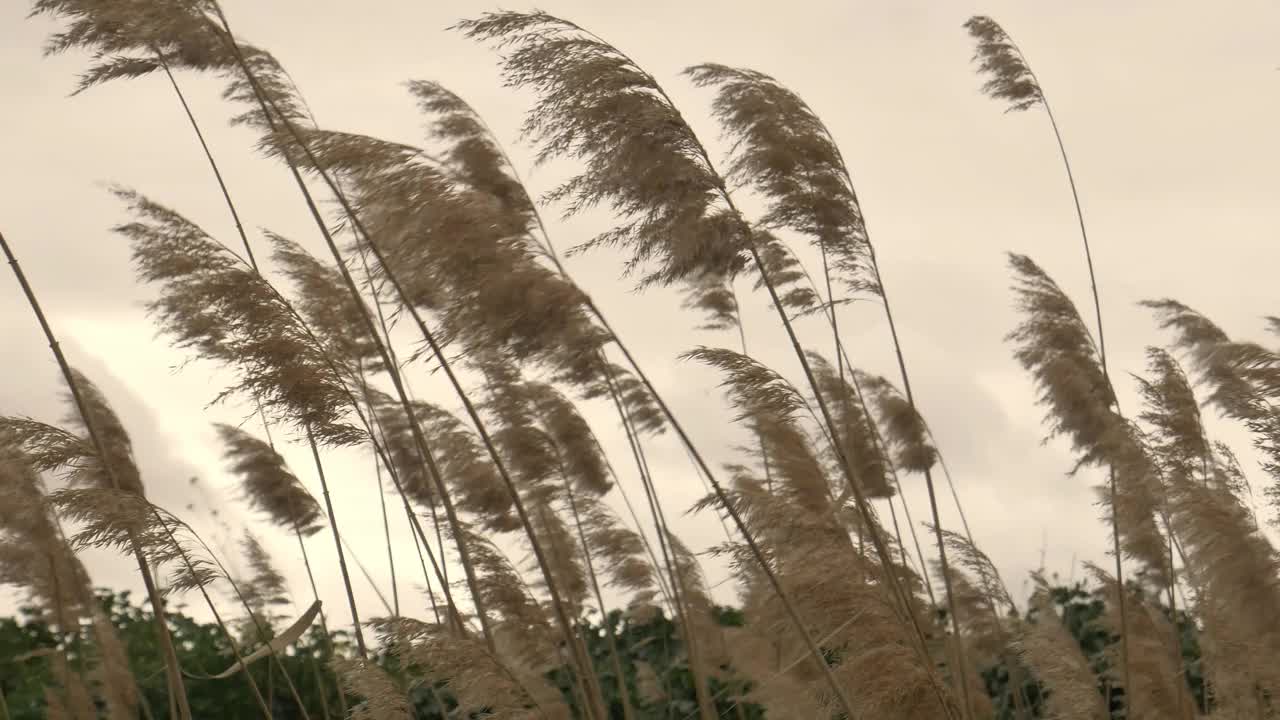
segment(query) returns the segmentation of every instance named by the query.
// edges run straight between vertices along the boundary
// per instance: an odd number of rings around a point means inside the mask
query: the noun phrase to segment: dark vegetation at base
[[[693,679],[676,625],[660,612],[640,621],[615,610],[608,615],[622,649],[630,696],[647,700],[638,707],[640,720],[682,719],[697,716]],[[25,607],[18,618],[0,618],[0,687],[8,701],[12,720],[34,720],[47,717],[43,690],[55,683],[46,659],[38,653],[60,641],[38,617],[38,611]],[[99,600],[118,630],[150,707],[162,715],[166,693],[162,665],[154,650],[154,636],[149,611],[126,592],[99,591]],[[1054,585],[1050,591],[1057,612],[1100,678],[1110,669],[1104,652],[1117,639],[1097,625],[1105,610],[1104,600],[1079,583]],[[328,664],[332,658],[317,625],[281,659],[313,717],[325,718],[325,707],[337,708],[336,681]],[[177,609],[167,613],[184,670],[193,674],[213,674],[231,663],[231,654],[215,623],[200,623]],[[239,675],[220,680],[192,681],[188,689],[195,717],[255,717],[259,712]],[[445,683],[430,687],[416,681],[406,687],[415,720],[442,720],[459,717],[452,713],[457,704]],[[582,633],[601,679],[611,718],[623,718],[602,625],[583,626]],[[747,683],[728,684],[716,677],[712,684],[718,717],[735,720],[758,720],[767,717],[761,707],[750,702],[736,703],[734,698],[751,688]],[[1204,709],[1206,700],[1196,630],[1184,612],[1178,613],[1186,678],[1197,704]],[[980,669],[999,720],[1016,718],[1008,666],[998,662]],[[251,668],[261,688],[271,688],[272,713],[279,720],[293,720],[302,716],[279,677],[269,677],[267,662]],[[1044,717],[1042,705],[1045,691],[1038,683],[1028,681],[1022,689],[1033,717]],[[721,605],[716,610],[716,622],[727,629],[745,624],[741,610]],[[571,707],[578,710],[567,669],[549,674]],[[376,654],[378,662],[402,683],[407,682],[395,655],[383,648]],[[654,696],[637,674],[642,663],[655,671],[662,697]],[[1122,717],[1123,692],[1100,683],[1099,694],[1112,694],[1112,717]],[[335,631],[332,642],[339,652],[350,647],[349,633]],[[75,637],[63,638],[73,662],[81,655]],[[1029,622],[1038,622],[1034,609],[1024,617]],[[827,648],[829,655],[838,655],[838,648]],[[360,704],[358,698],[347,699],[352,706]]]

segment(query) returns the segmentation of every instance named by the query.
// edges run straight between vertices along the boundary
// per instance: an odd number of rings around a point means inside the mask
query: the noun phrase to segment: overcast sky
[[[712,61],[769,72],[803,96],[832,129],[851,168],[893,304],[920,406],[935,431],[979,544],[997,561],[1017,596],[1034,567],[1070,574],[1073,560],[1102,560],[1108,537],[1094,505],[1094,475],[1067,478],[1072,459],[1061,443],[1045,445],[1033,389],[1002,338],[1015,324],[1004,252],[1029,253],[1084,307],[1089,287],[1068,189],[1047,119],[1040,110],[1010,115],[979,93],[963,21],[975,12],[992,15],[1017,39],[1046,89],[1070,152],[1092,239],[1114,376],[1142,370],[1144,347],[1165,340],[1137,301],[1171,295],[1206,313],[1233,334],[1260,336],[1262,314],[1274,314],[1280,153],[1280,7],[1273,2],[828,2],[575,2],[541,4],[610,40],[658,77],[703,138],[720,149],[706,91],[695,89],[678,73],[689,64]],[[49,22],[25,19],[25,2],[0,7],[0,226],[18,254],[73,362],[102,386],[130,429],[151,499],[214,534],[210,507],[237,529],[249,521],[286,571],[299,602],[310,599],[296,545],[236,504],[210,422],[242,420],[245,406],[206,408],[226,377],[169,349],[140,308],[151,291],[134,283],[125,241],[107,231],[123,214],[102,183],[126,184],[185,214],[218,237],[231,238],[234,229],[172,92],[159,76],[67,98],[84,56],[41,57]],[[531,98],[502,88],[494,54],[445,28],[493,7],[478,2],[224,0],[239,35],[273,51],[294,77],[323,126],[420,143],[423,123],[402,83],[411,79],[438,80],[473,103],[510,149],[536,194],[554,184],[554,175],[532,171],[516,130]],[[736,336],[697,332],[672,292],[633,294],[617,256],[604,253],[570,260],[569,271],[598,301],[709,456],[728,462],[737,439],[712,374],[675,358],[697,344],[736,347]],[[319,251],[319,241],[284,169],[252,154],[252,135],[228,127],[216,80],[182,77],[249,227],[268,227]],[[0,282],[0,412],[57,421],[65,415],[57,369],[12,277]],[[332,459],[333,491],[345,534],[382,585],[388,576],[368,458],[348,453]],[[896,377],[882,312],[865,302],[841,310],[850,353],[866,369]],[[703,492],[681,448],[667,440],[655,447],[658,482],[671,508],[684,510]],[[745,327],[755,356],[794,376],[796,364],[762,298],[753,296]],[[405,519],[393,518],[405,613],[425,614]],[[607,407],[587,407],[630,492],[640,490]],[[674,521],[676,532],[697,550],[725,539],[715,517],[686,515]],[[99,585],[137,587],[129,561],[92,553],[89,567]],[[607,227],[607,217],[553,223],[556,244],[566,248]],[[332,623],[347,617],[335,570],[319,578]],[[906,497],[918,522],[928,513],[921,480],[910,477]],[[293,447],[285,454],[307,485],[318,490],[307,454]],[[319,565],[334,568],[332,540],[321,534],[309,542]],[[452,407],[455,399],[419,374],[413,384],[430,399]],[[810,319],[800,330],[816,350],[830,346],[821,324]],[[382,611],[362,581],[359,601],[366,614]],[[957,528],[953,502],[943,499],[943,523]],[[726,577],[721,564],[706,561],[710,581]]]

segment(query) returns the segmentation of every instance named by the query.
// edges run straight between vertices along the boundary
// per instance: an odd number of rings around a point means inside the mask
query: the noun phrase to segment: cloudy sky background
[[[979,544],[995,559],[1018,596],[1036,566],[1069,575],[1076,561],[1104,559],[1109,540],[1093,501],[1097,475],[1064,476],[1073,462],[1061,443],[1045,445],[1033,388],[1002,338],[1015,324],[1004,252],[1029,253],[1086,309],[1089,288],[1065,176],[1043,112],[1010,115],[979,94],[962,21],[975,12],[994,16],[1020,43],[1050,96],[1070,152],[1094,246],[1113,374],[1125,382],[1126,407],[1135,407],[1126,373],[1142,371],[1144,347],[1165,341],[1138,300],[1173,296],[1204,312],[1233,334],[1260,337],[1262,314],[1277,314],[1275,286],[1280,108],[1280,7],[1271,2],[985,2],[594,3],[577,0],[540,5],[611,40],[661,80],[702,138],[721,150],[706,91],[695,89],[678,73],[689,64],[712,61],[767,71],[802,95],[831,127],[851,168],[880,259],[921,409],[934,428]],[[14,246],[73,362],[103,387],[131,432],[150,496],[228,548],[246,523],[265,540],[302,603],[310,597],[293,539],[248,516],[224,471],[211,421],[240,422],[250,411],[245,405],[206,408],[227,377],[170,349],[141,310],[151,291],[134,283],[125,241],[107,231],[124,216],[102,184],[124,183],[180,211],[220,238],[234,238],[233,226],[171,90],[160,76],[67,97],[84,56],[41,57],[50,22],[24,19],[25,3],[9,2],[0,13],[0,227]],[[483,3],[301,0],[226,0],[225,7],[240,36],[273,51],[294,77],[323,126],[420,143],[423,125],[403,81],[436,79],[471,101],[504,141],[536,194],[552,186],[566,168],[533,171],[516,129],[531,97],[502,88],[494,53],[444,28],[493,7]],[[697,344],[736,347],[737,335],[697,332],[674,292],[634,294],[616,255],[603,253],[569,260],[570,273],[594,296],[707,454],[718,463],[731,460],[741,434],[730,426],[714,374],[675,358]],[[322,248],[285,169],[253,155],[251,134],[228,126],[216,79],[181,77],[249,228],[271,228],[318,251]],[[0,282],[0,412],[56,421],[64,417],[61,378],[12,277]],[[389,579],[369,457],[345,452],[328,461],[340,523],[354,549],[385,589]],[[881,309],[863,302],[841,310],[849,350],[859,366],[897,378]],[[704,491],[679,445],[667,439],[654,446],[656,476],[670,509],[686,509]],[[748,340],[756,357],[795,377],[796,362],[763,298],[754,295],[747,316]],[[404,612],[426,613],[406,521],[392,515]],[[347,617],[329,536],[309,540],[331,622]],[[586,406],[630,493],[641,491],[607,406]],[[86,556],[98,585],[136,589],[136,570],[124,559],[92,552]],[[674,519],[676,532],[697,550],[725,539],[720,523],[707,514]],[[558,247],[567,248],[608,227],[609,218],[595,214],[551,226]],[[427,399],[454,408],[453,395],[420,372],[412,384]],[[318,492],[307,452],[296,445],[284,452],[303,481]],[[921,480],[908,477],[907,499],[918,522],[928,513]],[[820,321],[808,320],[800,330],[811,347],[825,351],[831,344]],[[364,614],[382,613],[375,595],[359,580],[357,590]],[[704,565],[712,584],[727,576],[723,564],[709,558]],[[958,527],[953,503],[942,500],[944,525]],[[0,591],[0,615],[13,608],[14,594]],[[716,594],[730,602],[733,588],[725,583]],[[215,508],[231,533],[211,520]]]

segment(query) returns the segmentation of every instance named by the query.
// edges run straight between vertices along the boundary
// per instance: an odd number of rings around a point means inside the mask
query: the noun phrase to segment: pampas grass
[[[82,449],[76,454],[67,453],[66,460],[77,456],[93,458],[92,465],[96,465],[99,479],[107,481],[112,489],[124,490],[127,486],[121,484],[117,469],[109,462],[108,448],[96,425],[94,416],[77,381],[77,375],[68,363],[34,292],[5,237],[0,232],[0,248],[6,257],[47,340],[69,389],[79,419],[85,428],[90,443],[76,442]],[[158,639],[165,658],[166,677],[169,685],[171,706],[181,718],[190,718],[190,711],[176,657],[164,618],[159,594],[140,548],[134,542],[132,550],[155,614]],[[117,446],[117,457],[122,450],[127,453],[127,447]],[[128,440],[116,433],[116,441]],[[69,435],[64,431],[53,435]],[[124,467],[123,472],[130,472],[129,467]],[[14,441],[6,437],[9,444]],[[55,467],[64,463],[56,462]]]
[[[1250,505],[1253,471],[1216,437],[1206,407],[1248,431],[1280,507],[1280,355],[1267,343],[1237,339],[1174,299],[1148,302],[1172,346],[1147,348],[1147,370],[1132,379],[1143,407],[1126,418],[1108,361],[1093,262],[1065,147],[1040,83],[1011,37],[990,17],[969,20],[984,91],[1014,112],[1045,108],[1067,171],[1093,288],[1094,331],[1051,275],[1027,255],[1010,255],[1018,322],[1009,335],[1015,359],[1034,380],[1050,436],[1068,440],[1077,465],[1110,471],[1098,495],[1112,534],[1115,572],[1092,568],[1105,643],[1089,658],[1058,613],[1044,578],[1025,610],[970,529],[938,444],[917,402],[863,207],[836,138],[800,96],[767,73],[710,62],[688,68],[683,77],[714,92],[711,111],[729,143],[722,170],[657,77],[587,28],[543,12],[495,12],[459,22],[453,30],[498,49],[505,83],[534,93],[522,130],[539,163],[570,162],[574,174],[538,199],[479,112],[441,82],[414,79],[404,87],[425,123],[421,144],[320,126],[286,69],[267,49],[242,42],[217,0],[36,0],[32,11],[61,23],[46,51],[90,54],[76,91],[110,92],[115,83],[164,73],[202,147],[238,236],[231,244],[136,190],[112,189],[131,216],[112,231],[129,245],[138,281],[153,291],[146,309],[161,332],[193,362],[210,362],[230,379],[207,399],[232,413],[251,405],[266,439],[233,422],[215,425],[227,469],[266,530],[242,535],[248,572],[234,574],[188,523],[150,501],[128,432],[103,392],[70,365],[7,239],[0,243],[63,374],[75,413],[59,425],[25,417],[0,417],[0,582],[19,585],[61,635],[92,637],[99,654],[88,664],[50,647],[53,683],[45,692],[48,717],[92,718],[98,701],[113,720],[136,716],[140,698],[119,638],[93,605],[88,573],[74,553],[88,547],[134,554],[156,616],[172,717],[190,718],[183,683],[241,674],[263,717],[273,717],[276,677],[284,679],[302,717],[307,705],[278,657],[319,617],[345,717],[409,719],[416,692],[457,703],[450,716],[589,720],[748,717],[750,703],[774,717],[958,720],[1109,717],[1111,697],[1123,695],[1125,718],[1270,717],[1279,694],[1280,557]],[[556,204],[565,222],[594,209],[615,222],[568,253],[616,251],[639,289],[682,293],[686,320],[710,332],[737,332],[737,349],[699,346],[679,356],[717,370],[731,413],[722,421],[749,437],[714,469],[621,336],[568,270],[542,212]],[[180,79],[187,74],[213,75],[260,155],[284,167],[298,189],[318,237],[247,231]],[[354,519],[335,496],[337,489],[377,493],[392,590],[385,617],[364,616],[346,565]],[[163,595],[199,591],[234,657],[216,677],[182,669],[164,628]],[[703,550],[673,532],[671,499],[680,471],[649,456],[670,429],[708,492],[690,511],[724,513],[725,539]],[[899,373],[892,381],[855,365],[839,311],[857,301],[881,302]],[[271,636],[290,593],[267,551],[265,533],[285,532],[300,550],[315,603],[282,636]],[[775,311],[803,377],[765,363],[748,335],[742,310],[758,301]],[[326,571],[342,576],[355,650],[334,644],[317,586]],[[634,628],[668,613],[675,626],[674,670],[642,662]],[[404,593],[403,539],[389,520],[384,475],[406,514],[428,598]],[[724,627],[702,556],[725,559],[742,607],[740,624]],[[1197,706],[1182,655],[1180,617],[1192,619],[1208,692]],[[935,547],[921,545],[903,485],[923,477]],[[641,519],[611,456],[609,440],[624,441],[649,512]],[[965,532],[942,528],[932,472],[942,466]],[[356,449],[374,457],[373,472],[337,475],[330,457]],[[320,487],[314,496],[285,460],[292,446],[307,453]],[[228,626],[210,591],[226,584],[241,609]],[[410,383],[435,372],[452,394],[412,393]],[[326,562],[307,542],[329,527],[337,562]],[[990,696],[983,673],[1006,671],[1004,697]],[[268,658],[265,696],[249,667]],[[819,258],[822,274],[808,272],[802,252]],[[170,573],[162,592],[150,574]],[[690,702],[671,681],[689,682]]]

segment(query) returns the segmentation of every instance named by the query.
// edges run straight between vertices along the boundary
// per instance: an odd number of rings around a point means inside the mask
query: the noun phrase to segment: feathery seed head
[[[905,471],[922,473],[930,469],[937,461],[937,451],[931,443],[927,424],[912,403],[887,378],[853,370],[863,390],[876,407],[887,444],[895,451],[894,464]]]
[[[839,373],[820,355],[810,352],[808,356],[821,392],[834,412],[835,430],[843,447],[845,457],[853,464],[854,477],[868,497],[884,498],[893,496],[893,468],[885,446],[871,417],[867,413],[858,387],[840,378]],[[838,457],[830,457],[831,464],[838,468]],[[866,390],[864,382],[860,389]],[[854,375],[855,380],[862,376]]]
[[[220,399],[238,391],[256,402],[279,422],[289,424],[321,443],[336,446],[357,444],[366,438],[363,432],[346,421],[350,408],[350,395],[319,341],[290,306],[266,280],[231,251],[181,215],[131,191],[117,189],[116,194],[128,203],[137,219],[114,229],[130,240],[134,262],[142,280],[160,285],[160,297],[148,304],[148,309],[177,347],[191,349],[202,358],[225,364],[236,371],[237,383],[219,395]]]
[[[724,184],[709,165],[701,144],[652,76],[615,48],[571,22],[540,12],[499,12],[456,25],[470,38],[490,42],[507,52],[502,66],[508,86],[534,88],[540,99],[523,124],[524,135],[538,145],[540,163],[560,156],[583,160],[584,170],[548,194],[548,200],[566,202],[566,216],[603,204],[625,219],[622,225],[576,248],[578,252],[609,245],[629,249],[628,273],[641,272],[640,285],[666,285],[710,272],[732,276],[745,266],[746,224],[724,205]]]
[[[363,314],[360,307],[347,290],[339,270],[319,260],[296,243],[268,231],[266,235],[273,247],[273,259],[282,266],[282,272],[297,286],[298,298],[295,306],[319,338],[324,341],[329,356],[343,364],[353,378],[357,378],[362,370],[376,374],[381,368],[381,359],[376,340],[368,336],[363,318],[374,314],[367,307]]]
[[[75,94],[111,80],[141,77],[166,66],[205,70],[226,66],[231,61],[222,32],[213,18],[213,3],[209,0],[35,0],[30,16],[45,15],[63,22],[65,28],[49,37],[45,47],[46,54],[55,54],[77,49],[89,52],[95,60],[81,76]]]
[[[152,565],[174,564],[165,593],[182,592],[204,586],[223,576],[215,564],[196,550],[197,545],[188,538],[192,530],[176,517],[137,494],[106,488],[60,489],[49,495],[50,500],[68,520],[79,524],[79,531],[69,540],[75,549],[93,548],[112,549],[122,553],[132,552],[136,546]]]
[[[781,422],[788,422],[804,405],[803,399],[792,385],[784,377],[750,357],[727,349],[700,347],[679,356],[683,360],[694,359],[721,370],[727,376],[721,386],[728,388],[731,402],[740,413],[734,420],[736,422],[750,417],[767,415]]]
[[[973,16],[963,25],[976,42],[976,50],[973,60],[979,64],[979,73],[986,76],[987,80],[982,89],[984,93],[995,99],[1009,102],[1006,112],[1023,111],[1045,102],[1040,86],[1017,46],[999,24],[987,16]]]
[[[100,390],[79,371],[71,370],[83,407],[76,406],[68,392],[69,415],[67,420],[85,434],[79,435],[62,428],[26,418],[0,417],[0,442],[19,450],[38,472],[59,471],[73,486],[112,488],[117,482],[121,490],[144,495],[144,488],[134,460],[131,441],[127,432]],[[87,431],[85,414],[90,420],[106,455],[105,466]]]
[[[239,428],[224,424],[214,424],[224,446],[224,456],[229,464],[229,470],[240,478],[242,491],[252,507],[267,514],[272,521],[291,531],[295,530],[305,535],[311,535],[321,530],[324,524],[323,514],[318,502],[286,465],[284,458],[268,444]]]
[[[810,237],[813,243],[827,253],[833,265],[833,274],[853,293],[881,294],[862,215],[846,166],[832,136],[819,117],[798,95],[764,72],[705,63],[685,70],[697,86],[717,88],[712,110],[732,142],[727,180],[753,188],[769,201],[769,209],[759,223],[769,229],[790,229]]]

